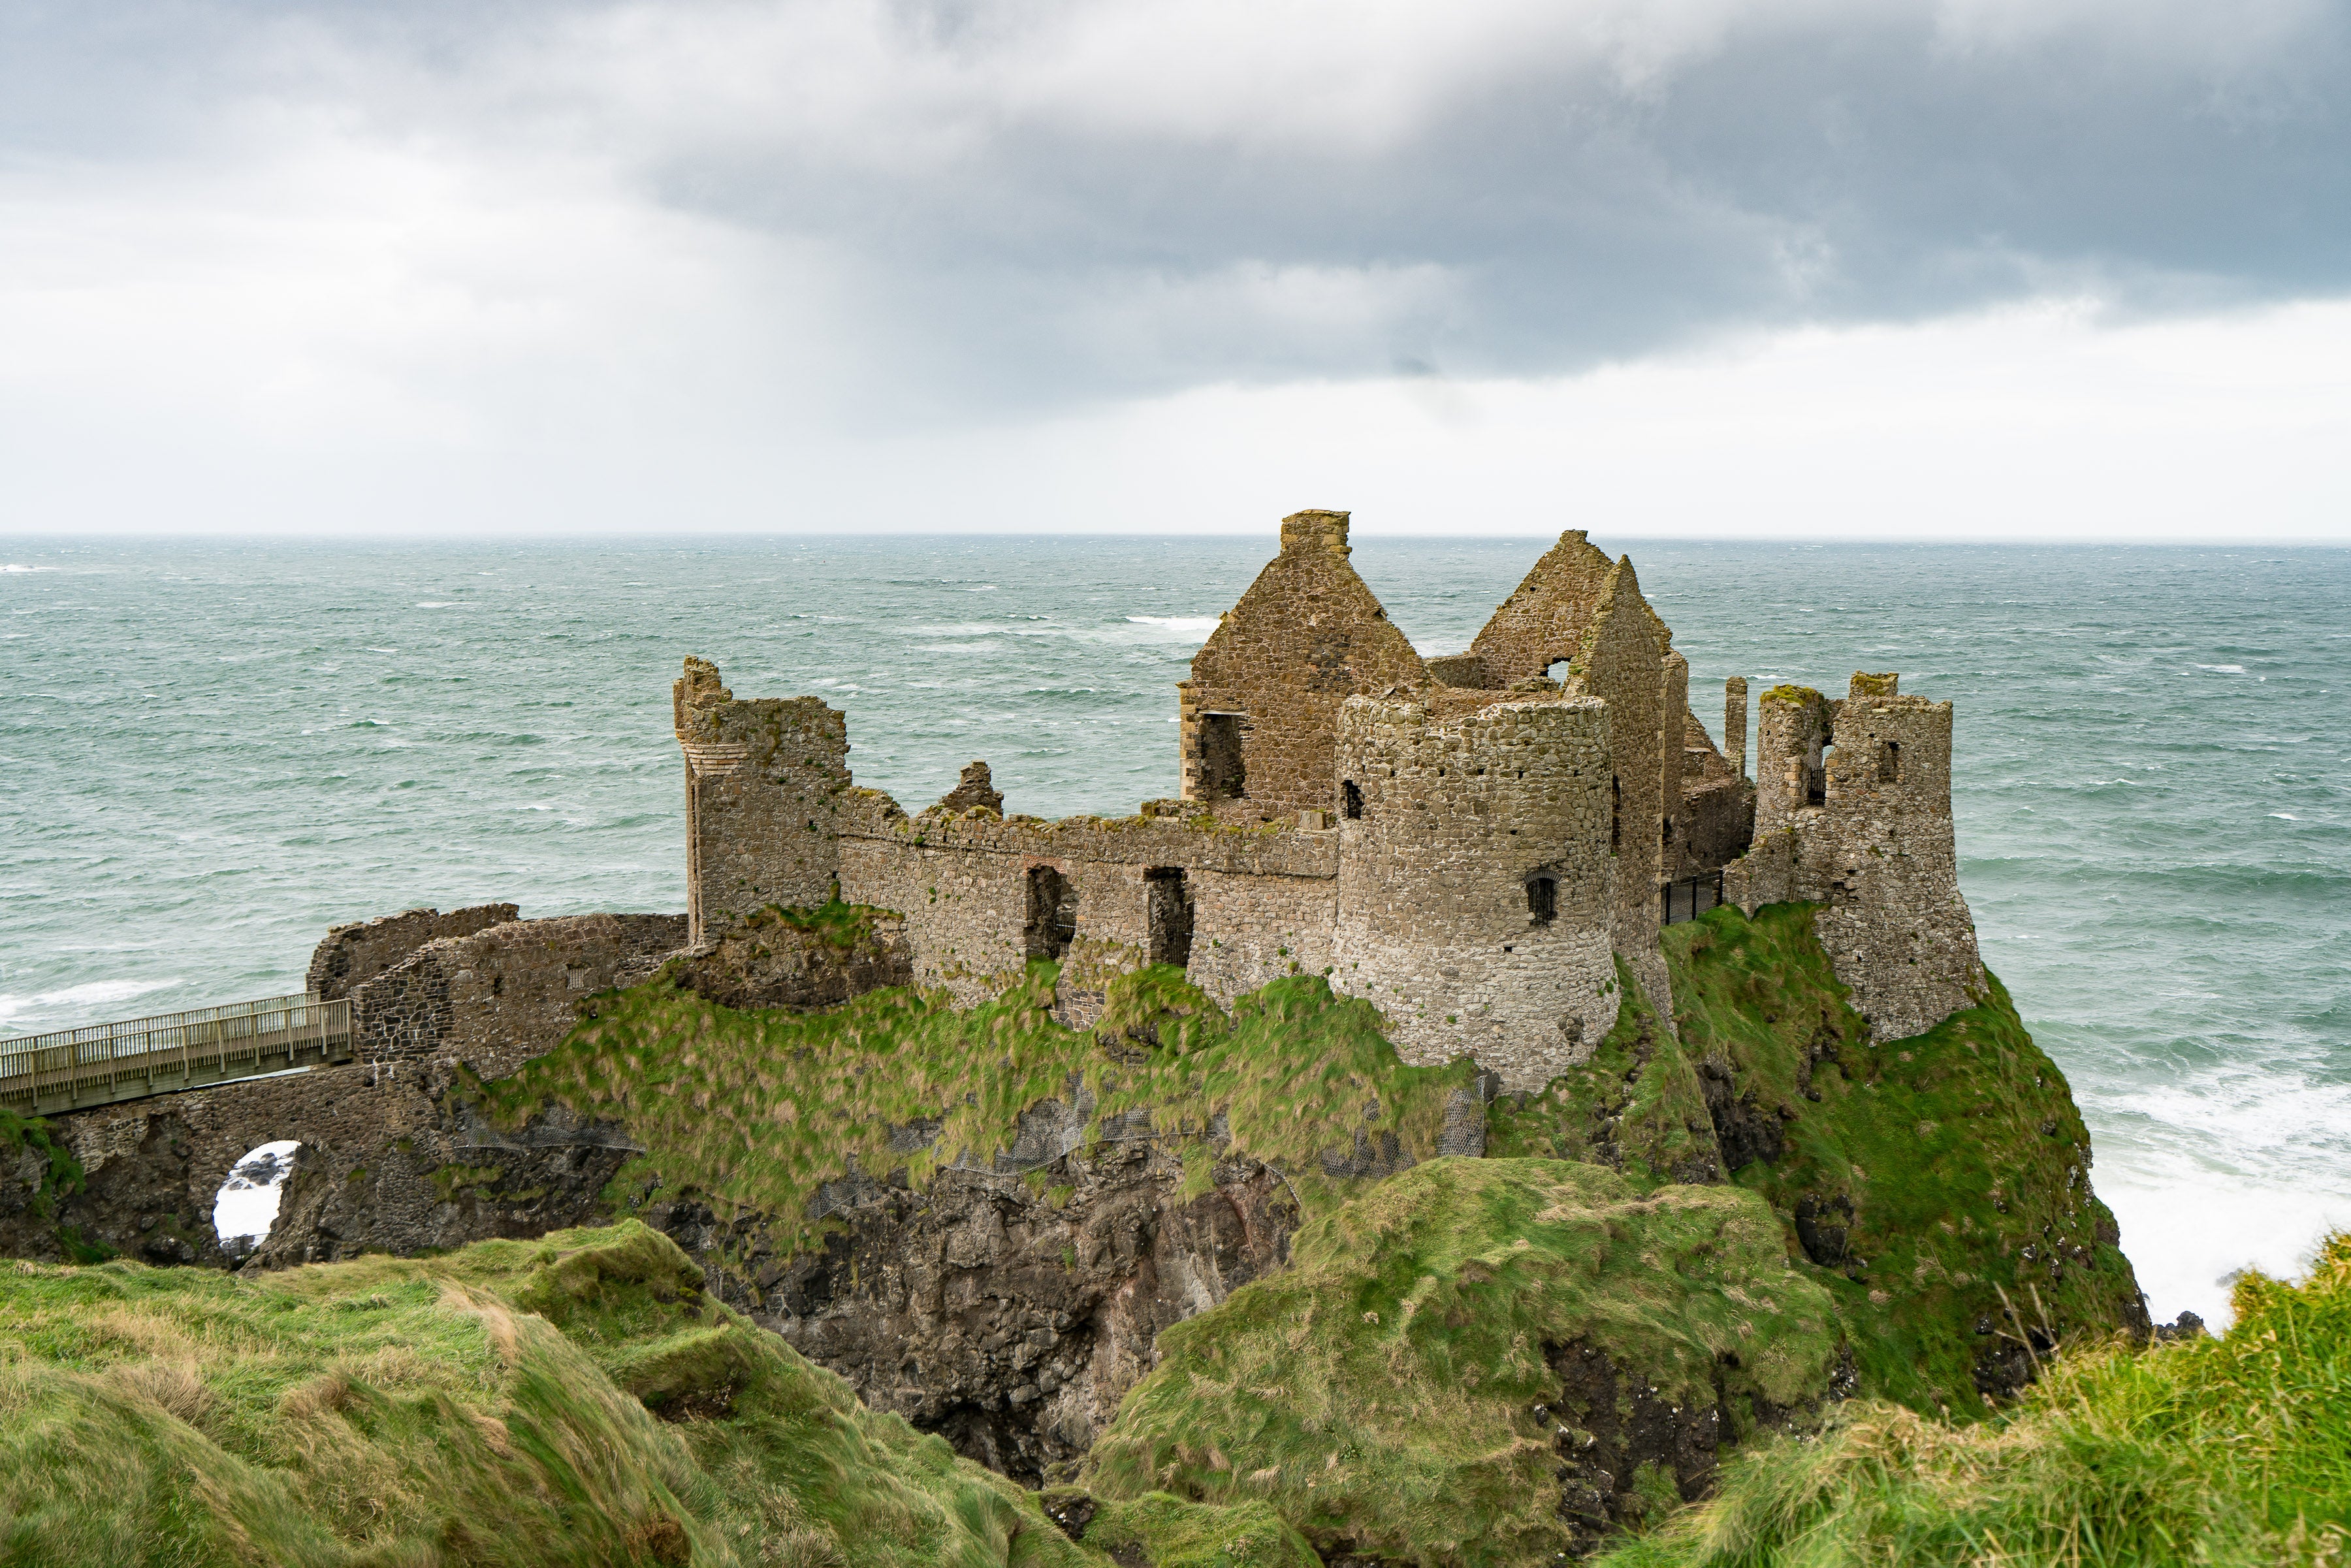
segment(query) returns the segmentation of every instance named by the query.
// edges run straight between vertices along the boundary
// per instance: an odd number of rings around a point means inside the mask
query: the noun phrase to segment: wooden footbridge
[[[263,999],[87,1026],[0,1040],[0,1107],[27,1115],[45,1115],[352,1059],[354,1048],[350,999],[322,1001],[306,995]]]

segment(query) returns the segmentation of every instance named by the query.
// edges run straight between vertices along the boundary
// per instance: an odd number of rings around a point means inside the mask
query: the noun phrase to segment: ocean
[[[513,900],[529,915],[684,907],[681,767],[670,731],[669,685],[687,653],[714,658],[738,695],[817,695],[848,712],[855,775],[919,810],[984,758],[1013,811],[1121,813],[1176,789],[1175,688],[1194,649],[1275,548],[1264,538],[871,538],[666,542],[345,544],[0,540],[0,1031],[22,1031],[300,989],[309,950],[329,925],[412,907]],[[2071,1083],[2095,1138],[2095,1177],[2159,1318],[2189,1308],[2220,1320],[2234,1270],[2293,1270],[2327,1227],[2351,1223],[2351,550],[1809,545],[1651,541],[1596,538],[1627,552],[1692,666],[1693,706],[1719,735],[1723,676],[1841,690],[1853,669],[1900,670],[1905,690],[1957,702],[1955,809],[1963,881],[1989,961]],[[1424,652],[1458,651],[1550,541],[1364,539],[1353,561]]]

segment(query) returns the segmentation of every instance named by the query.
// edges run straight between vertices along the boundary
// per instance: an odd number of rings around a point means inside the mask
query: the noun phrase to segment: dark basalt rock
[[[911,1190],[902,1170],[879,1179],[860,1172],[824,1186],[818,1201],[835,1228],[817,1249],[787,1256],[776,1248],[768,1217],[722,1218],[696,1194],[656,1195],[639,1211],[709,1270],[711,1291],[848,1381],[868,1405],[943,1436],[961,1453],[1034,1487],[1081,1455],[1114,1415],[1119,1399],[1155,1363],[1155,1336],[1282,1261],[1299,1218],[1294,1198],[1278,1173],[1249,1159],[1218,1163],[1208,1192],[1181,1197],[1182,1165],[1146,1142],[1054,1157],[1041,1183],[966,1166],[940,1170],[925,1190]]]

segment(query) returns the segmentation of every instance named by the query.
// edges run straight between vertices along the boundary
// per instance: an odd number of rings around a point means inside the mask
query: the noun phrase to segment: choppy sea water
[[[414,906],[513,899],[528,915],[684,907],[681,766],[670,734],[669,683],[688,653],[715,658],[739,695],[817,694],[849,712],[856,776],[918,810],[983,757],[1016,810],[1123,812],[1176,788],[1174,685],[1198,643],[1272,551],[1271,538],[1198,539],[872,538],[628,544],[341,545],[0,542],[0,1030],[20,1031],[298,989],[310,947],[329,924]],[[1958,702],[1957,821],[1963,879],[1990,961],[2072,1083],[2095,1136],[2096,1176],[2158,1314],[2222,1312],[2231,1270],[2294,1268],[2326,1225],[2351,1226],[2351,557],[2339,550],[1808,546],[1602,539],[1627,550],[1692,664],[1694,706],[1719,732],[1721,677],[1801,681],[1837,694],[1853,669],[1899,669],[1907,690]],[[1548,542],[1363,539],[1354,561],[1425,652],[1458,651]]]

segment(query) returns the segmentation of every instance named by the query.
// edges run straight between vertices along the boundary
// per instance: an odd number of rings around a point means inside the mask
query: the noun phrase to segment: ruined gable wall
[[[1180,734],[1184,799],[1205,801],[1214,794],[1202,771],[1211,737],[1203,716],[1230,712],[1249,716],[1241,739],[1246,800],[1276,810],[1333,807],[1332,758],[1338,706],[1351,695],[1398,686],[1424,688],[1430,679],[1422,661],[1349,563],[1345,512],[1301,512],[1283,519],[1280,555],[1269,564],[1195,656],[1190,679],[1181,685]]]
[[[716,668],[692,658],[674,691],[675,727],[686,768],[689,915],[694,941],[705,940],[716,924],[771,904],[790,907],[819,906],[831,897],[838,867],[835,836],[841,795],[850,788],[845,716],[814,697],[737,701],[717,683]]]
[[[360,986],[402,963],[429,941],[464,936],[517,918],[517,906],[509,903],[473,906],[443,914],[434,909],[422,908],[333,927],[314,951],[306,977],[307,992],[322,1000],[335,1000],[349,995]]]
[[[1571,529],[1540,559],[1473,640],[1469,653],[1479,658],[1484,684],[1501,690],[1522,679],[1543,674],[1552,664],[1574,659],[1613,565],[1607,555],[1589,543],[1584,529]]]
[[[359,988],[353,995],[353,1027],[362,1058],[380,1062],[438,1060],[463,1063],[483,1078],[502,1077],[559,1044],[577,1020],[579,1002],[599,991],[644,977],[657,959],[685,946],[689,925],[683,915],[601,914],[505,923],[468,936],[429,942],[401,966]]]
[[[1614,1021],[1617,1006],[1609,929],[1615,904],[1614,863],[1607,852],[1612,714],[1590,696],[1497,701],[1468,714],[1433,716],[1424,704],[1358,698],[1341,712],[1339,767],[1362,792],[1361,818],[1341,821],[1333,987],[1374,1001],[1388,1019],[1391,1038],[1406,1061],[1434,1064],[1468,1052],[1514,1088],[1537,1088],[1588,1054]],[[1553,879],[1552,917],[1541,922],[1530,899],[1530,880],[1540,874]]]
[[[1617,947],[1636,959],[1656,950],[1664,813],[1660,739],[1664,727],[1659,704],[1664,688],[1663,647],[1656,633],[1656,620],[1642,599],[1629,558],[1612,569],[1572,672],[1586,692],[1607,702],[1615,818],[1614,832],[1603,841],[1614,844],[1613,932]]]

